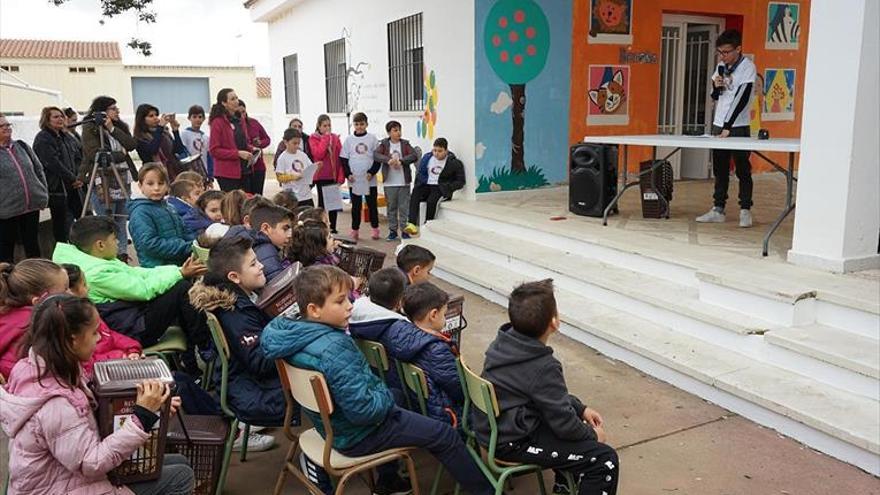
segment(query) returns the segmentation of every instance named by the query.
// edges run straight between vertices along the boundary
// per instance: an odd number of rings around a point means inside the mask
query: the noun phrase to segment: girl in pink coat
[[[146,381],[139,386],[134,412],[120,429],[103,439],[99,436],[94,411],[95,399],[85,382],[80,362],[90,360],[99,339],[97,310],[89,300],[66,294],[48,296],[34,308],[31,327],[25,338],[27,355],[16,364],[5,387],[0,387],[0,425],[10,439],[9,493],[25,495],[63,494],[76,495],[132,495],[157,494],[180,495],[193,493],[193,471],[180,455],[167,455],[159,480],[120,486],[112,485],[106,475],[141,447],[149,437],[149,432],[160,416],[156,414],[170,395],[168,387],[156,381]],[[179,407],[179,399],[173,398],[172,413]]]
[[[325,207],[323,188],[327,186],[336,186],[345,182],[344,171],[339,154],[342,146],[339,135],[331,133],[331,120],[328,115],[323,114],[318,117],[316,128],[316,132],[309,137],[309,143],[312,154],[312,159],[314,163],[322,162],[322,166],[316,171],[313,179],[318,191],[319,206],[326,209],[329,215],[331,233],[337,233],[336,224],[338,210],[331,210]]]

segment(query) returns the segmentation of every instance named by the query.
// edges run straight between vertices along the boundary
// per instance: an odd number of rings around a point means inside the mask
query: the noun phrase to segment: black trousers
[[[71,217],[71,224],[82,215],[82,211],[84,206],[84,192],[82,188],[77,189],[72,189],[67,192],[67,204]]]
[[[186,335],[190,350],[195,344],[203,349],[208,348],[210,343],[210,336],[205,316],[194,308],[189,301],[188,292],[192,285],[189,280],[181,280],[170,289],[156,298],[148,302],[144,317],[145,332],[140,340],[143,347],[154,345],[164,333],[168,327],[175,323],[179,324]]]
[[[261,171],[254,171],[251,175],[245,176],[247,180],[245,191],[252,194],[256,194],[263,195],[266,172],[265,170]]]
[[[242,178],[236,179],[220,177],[216,177],[221,191],[225,192],[229,192],[238,189],[245,190],[245,183]]]
[[[323,186],[328,185],[333,185],[337,183],[333,181],[319,181],[314,183],[318,190],[318,206],[322,208],[324,207]],[[338,211],[328,211],[328,216],[329,218],[331,231],[336,231]]]
[[[379,224],[378,209],[377,205],[378,189],[375,185],[369,188],[369,193],[366,197],[366,202],[368,207],[370,223],[373,228],[378,228]],[[351,194],[351,198],[352,230],[358,230],[360,226],[362,215],[362,201],[363,196]]]
[[[66,195],[50,195],[48,205],[51,216],[53,236],[56,242],[68,242],[69,231],[72,221],[69,211],[68,203]]]
[[[298,207],[303,207],[305,206],[314,207],[314,203],[313,199],[307,199],[309,200],[302,201],[298,201]]]
[[[749,159],[750,152],[741,150],[712,150],[713,172],[715,177],[714,200],[714,206],[724,210],[728,198],[729,176],[729,164],[732,156],[735,166],[735,173],[739,181],[739,202],[741,209],[751,209],[752,203],[753,183],[751,173],[751,167]],[[732,127],[729,137],[750,137],[750,126]],[[713,127],[713,134],[717,135],[721,132],[721,128]]]
[[[498,444],[496,455],[501,460],[535,464],[572,473],[579,484],[578,495],[616,495],[619,476],[619,462],[617,452],[611,447],[594,440],[574,440],[560,439],[545,425],[541,425],[529,438],[513,443]]]
[[[5,219],[0,219],[0,262],[13,262],[16,243],[21,239],[25,252],[26,258],[37,258],[41,257],[39,242],[39,211],[35,211]]]
[[[436,215],[437,205],[442,197],[442,194],[438,185],[428,185],[422,184],[414,187],[411,194],[410,203],[409,222],[415,225],[419,225],[419,216],[420,202],[427,201],[426,221],[434,219]]]

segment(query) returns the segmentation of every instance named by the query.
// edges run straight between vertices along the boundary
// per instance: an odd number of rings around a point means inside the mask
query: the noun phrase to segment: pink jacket
[[[221,116],[210,121],[209,152],[214,161],[214,171],[215,177],[219,177],[233,179],[241,179],[241,163],[238,154],[238,149],[234,135],[234,127],[227,116]],[[244,128],[246,140],[250,143],[251,139],[248,134],[247,126],[245,124]]]
[[[19,359],[19,352],[18,345],[22,336],[26,333],[29,323],[33,307],[31,306],[26,306],[13,309],[7,313],[0,315],[0,373],[4,377],[8,378],[12,369]]]
[[[344,173],[339,154],[341,150],[341,144],[339,136],[331,133],[326,135],[322,135],[316,132],[309,137],[309,141],[313,162],[323,162],[323,166],[315,172],[313,180],[316,182],[321,181],[332,181],[341,184],[345,181]]]
[[[8,384],[0,389],[0,425],[10,438],[9,493],[25,495],[63,494],[74,495],[134,495],[127,487],[115,487],[108,481],[106,473],[120,464],[140,447],[149,437],[135,417],[130,417],[119,430],[102,440],[99,436],[94,412],[94,397],[83,381],[73,390],[63,387],[52,376],[44,376],[39,384],[37,378],[37,363],[45,371],[42,359],[31,351],[26,359],[22,359],[13,369]]]
[[[129,354],[142,352],[142,346],[138,341],[109,328],[105,322],[99,317],[98,331],[101,337],[92,356],[91,360],[82,364],[87,378],[92,376],[93,367],[95,362],[100,361],[125,358]]]

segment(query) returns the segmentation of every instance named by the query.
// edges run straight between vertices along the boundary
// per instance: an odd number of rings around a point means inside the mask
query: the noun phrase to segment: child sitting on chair
[[[436,257],[431,251],[421,246],[410,244],[406,244],[401,248],[396,257],[396,263],[398,268],[406,277],[407,285],[426,282],[430,279],[430,275],[435,263]]]
[[[616,451],[604,443],[606,438],[602,418],[598,412],[585,406],[579,399],[568,393],[561,363],[553,355],[553,350],[546,342],[559,328],[560,323],[551,279],[523,284],[514,289],[509,296],[508,314],[511,321],[502,326],[486,352],[482,377],[495,385],[500,414],[497,419],[497,457],[506,461],[533,464],[569,472],[580,481],[579,495],[606,494],[616,494],[619,475],[619,463]],[[482,444],[487,446],[491,428],[485,414],[474,412],[475,430]],[[566,486],[565,480],[557,470],[555,493]]]
[[[322,265],[306,268],[295,280],[295,291],[302,319],[275,318],[263,332],[261,343],[268,358],[284,359],[294,366],[317,371],[324,375],[336,410],[331,417],[333,432],[333,448],[350,457],[363,456],[398,447],[424,447],[438,459],[467,493],[478,495],[495,493],[491,486],[470,456],[457,432],[449,425],[395,406],[391,392],[373,372],[351,337],[345,334],[352,308],[348,295],[351,288],[351,277],[338,267]],[[409,484],[398,476],[396,462],[378,467],[379,477],[374,493],[408,493]],[[320,415],[306,411],[321,436],[326,432]]]
[[[429,283],[408,286],[404,291],[405,279],[400,271],[392,266],[373,273],[369,282],[370,297],[355,300],[349,327],[352,336],[382,343],[390,357],[397,361],[413,364],[425,371],[429,393],[426,402],[428,417],[457,426],[464,399],[456,363],[457,350],[453,347],[449,339],[440,333],[445,324],[445,310],[449,297],[444,291]],[[389,386],[396,392],[400,391],[408,394],[411,402],[418,399],[403,385],[393,366],[388,375]],[[395,311],[402,308],[410,318],[412,323]]]

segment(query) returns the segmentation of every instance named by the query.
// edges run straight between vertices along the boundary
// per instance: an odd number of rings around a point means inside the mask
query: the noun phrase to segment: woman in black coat
[[[83,207],[81,194],[83,183],[78,177],[79,163],[82,157],[77,155],[78,145],[69,141],[77,139],[66,132],[66,116],[60,108],[52,106],[43,108],[40,120],[40,130],[34,141],[33,148],[44,167],[49,195],[49,207],[52,219],[53,234],[56,242],[67,242],[70,227],[74,219],[80,215]]]

